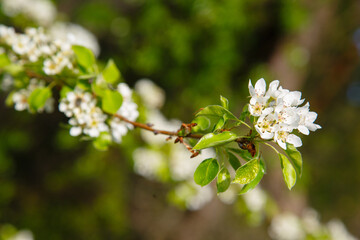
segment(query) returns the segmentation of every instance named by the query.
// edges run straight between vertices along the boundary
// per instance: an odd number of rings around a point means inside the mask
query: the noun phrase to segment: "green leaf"
[[[212,158],[210,158],[201,162],[200,164],[195,171],[194,176],[194,182],[201,186],[204,186],[210,183],[216,176],[219,170],[219,165],[216,159]]]
[[[237,148],[227,148],[233,152],[237,153],[238,155],[246,161],[248,161],[254,159],[249,151],[243,149]]]
[[[106,151],[111,143],[112,143],[112,140],[111,135],[107,132],[102,132],[99,137],[94,140],[93,142],[93,146],[97,149],[101,151]]]
[[[230,164],[233,168],[236,171],[241,165],[240,161],[239,160],[236,156],[229,152],[228,153],[228,157],[229,157],[228,159]]]
[[[0,68],[2,68],[10,64],[11,62],[8,57],[5,53],[1,53],[3,54],[0,54]]]
[[[28,99],[28,101],[30,109],[37,111],[38,110],[44,107],[44,106],[46,102],[52,95],[52,93],[50,89],[45,87],[41,87],[34,90],[33,90]]]
[[[217,184],[216,182],[217,188],[217,192],[219,193],[224,192],[229,188],[231,181],[230,173],[229,172],[227,168],[223,167],[220,171],[217,177]]]
[[[243,194],[251,190],[257,186],[263,177],[265,173],[265,166],[263,165],[263,161],[260,161],[260,168],[258,173],[254,179],[249,183],[243,186],[243,187],[239,193],[239,194]]]
[[[258,173],[260,169],[259,159],[253,159],[242,166],[236,170],[235,178],[232,183],[247,184],[254,180]]]
[[[229,103],[228,99],[222,96],[220,96],[220,100],[223,107],[228,110],[229,108]]]
[[[106,112],[111,114],[115,114],[121,106],[122,105],[123,99],[122,95],[118,92],[117,91],[105,90],[102,100],[102,109]]]
[[[66,98],[67,94],[68,93],[74,90],[71,89],[71,88],[67,86],[63,86],[60,91],[60,99]]]
[[[214,116],[220,118],[221,118],[225,115],[226,115],[228,119],[234,120],[238,121],[238,119],[229,111],[225,108],[221,106],[217,105],[211,105],[204,108],[197,113],[196,116]]]
[[[91,85],[91,88],[94,93],[98,96],[103,97],[105,93],[106,90],[108,90],[108,88],[105,82],[103,83],[98,84],[95,80]]]
[[[74,45],[73,44],[72,49],[74,52],[78,63],[83,67],[88,70],[92,69],[94,64],[95,64],[95,57],[92,51],[89,49],[83,46],[78,45]]]
[[[295,169],[297,172],[297,176],[300,178],[302,174],[302,157],[300,152],[291,144],[287,144],[287,148],[285,151],[290,159],[291,159],[294,165]]]
[[[105,81],[112,84],[115,84],[120,77],[120,72],[112,59],[110,59],[107,64],[104,70],[103,69],[102,75]]]
[[[193,149],[196,150],[200,150],[206,148],[222,145],[235,140],[236,138],[237,140],[237,136],[236,134],[229,131],[226,131],[218,134],[210,133],[203,136],[194,147]]]
[[[225,125],[226,121],[225,118],[226,120],[226,115],[225,115],[221,118],[220,118],[216,125],[215,124],[214,131],[218,130],[223,129],[223,128]]]
[[[202,116],[198,116],[200,117],[196,117],[192,122],[197,124],[198,125],[192,128],[193,132],[198,132],[207,131],[205,130],[209,129],[210,125],[210,119],[206,118],[208,117]]]
[[[242,112],[240,116],[240,120],[242,121],[246,121],[245,120],[249,115],[250,117],[250,113],[248,109],[248,104],[246,104],[243,108]]]
[[[279,156],[283,173],[283,176],[286,184],[290,191],[296,182],[296,172],[294,168],[288,158],[284,155],[280,153],[279,152]]]

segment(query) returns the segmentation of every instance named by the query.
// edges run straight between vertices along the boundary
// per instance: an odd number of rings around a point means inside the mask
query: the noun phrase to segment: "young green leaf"
[[[294,168],[288,158],[284,155],[280,153],[279,152],[279,156],[283,173],[283,176],[286,184],[290,191],[296,182],[296,172]]]
[[[246,104],[243,108],[243,110],[240,116],[240,120],[242,121],[246,121],[245,120],[249,115],[250,117],[250,113],[248,109],[248,104]]]
[[[3,54],[0,54],[0,68],[2,68],[10,64],[11,62],[8,57],[5,53],[1,53]]]
[[[225,118],[226,120],[226,115],[225,115],[221,118],[220,118],[216,125],[215,124],[214,131],[222,129],[225,125],[226,121]]]
[[[89,49],[83,46],[77,45],[73,45],[72,48],[73,52],[74,51],[77,61],[80,65],[86,69],[92,69],[92,68],[95,63],[95,57],[92,51]]]
[[[285,151],[289,157],[292,161],[294,165],[295,169],[297,172],[297,176],[300,178],[302,174],[302,157],[300,152],[291,144],[287,144],[287,148]]]
[[[223,107],[228,110],[229,108],[229,103],[228,99],[222,96],[220,96],[220,100]]]
[[[230,164],[233,168],[236,171],[241,165],[240,161],[239,160],[236,156],[229,152],[228,153],[228,157],[229,157],[228,159]]]
[[[263,161],[260,161],[260,168],[258,173],[254,179],[249,183],[243,186],[243,187],[239,193],[239,194],[243,194],[251,190],[257,186],[263,177],[265,173],[265,168],[263,164]]]
[[[104,70],[103,69],[102,75],[106,82],[113,84],[117,83],[117,81],[120,77],[120,72],[112,59],[110,59],[107,64]]]
[[[221,118],[225,115],[226,115],[228,119],[238,121],[238,119],[229,111],[225,108],[221,106],[217,105],[211,105],[204,108],[197,113],[196,116],[211,116]]]
[[[52,93],[50,89],[45,87],[41,87],[36,89],[30,94],[28,101],[30,109],[36,111],[44,106],[46,102],[52,95]]]
[[[193,150],[200,150],[206,148],[222,145],[228,143],[237,139],[237,135],[236,134],[229,131],[226,131],[218,134],[210,133],[203,136],[194,147]]]
[[[227,148],[233,152],[237,153],[242,158],[246,161],[248,161],[254,159],[249,151],[238,148]]]
[[[93,146],[97,149],[101,151],[106,151],[111,143],[112,142],[111,135],[107,132],[102,132],[99,137],[94,140],[93,142]]]
[[[201,162],[200,164],[195,171],[194,176],[194,182],[201,186],[204,186],[210,183],[216,176],[219,170],[219,165],[216,159],[212,158],[210,158]]]
[[[230,173],[229,172],[227,168],[223,167],[220,171],[217,177],[217,184],[216,182],[217,188],[217,192],[219,193],[224,192],[229,188],[231,181]]]
[[[69,87],[64,85],[61,89],[60,92],[60,99],[66,98],[67,94],[68,93],[72,91],[74,91]]]
[[[259,159],[253,159],[242,166],[236,170],[235,178],[232,183],[247,184],[254,180],[258,173],[260,169]]]
[[[206,118],[208,117],[202,116],[198,116],[200,117],[196,117],[192,122],[197,124],[196,126],[191,129],[195,132],[206,131],[210,126],[210,119]]]
[[[118,92],[117,91],[105,90],[104,93],[102,100],[102,109],[106,112],[114,115],[121,106],[123,101],[123,99],[122,95]]]

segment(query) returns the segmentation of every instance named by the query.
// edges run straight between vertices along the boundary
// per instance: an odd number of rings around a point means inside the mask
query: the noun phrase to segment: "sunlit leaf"
[[[101,151],[106,151],[112,142],[112,140],[111,135],[107,132],[102,132],[99,137],[96,138],[93,142],[93,146],[97,149]]]
[[[104,70],[103,69],[102,75],[106,82],[113,84],[115,84],[120,77],[120,72],[112,59],[110,59],[107,64]]]
[[[216,176],[219,170],[219,165],[216,159],[212,158],[210,158],[201,162],[200,164],[195,171],[194,176],[194,182],[201,186],[204,186],[210,183]]]
[[[243,187],[239,193],[239,194],[243,194],[251,190],[257,186],[263,177],[265,173],[265,167],[263,163],[265,162],[261,161],[260,162],[260,168],[258,173],[254,179],[249,183],[243,186]]]
[[[118,92],[116,91],[106,90],[104,93],[102,100],[102,109],[106,112],[111,114],[115,114],[121,106],[123,101],[123,99],[122,95]]]
[[[0,68],[2,68],[10,64],[11,62],[8,57],[5,53],[1,53],[3,54],[0,54]]]
[[[45,87],[41,87],[36,89],[29,95],[28,102],[30,109],[37,111],[39,109],[40,109],[45,106],[46,102],[52,95],[52,93],[50,89]]]
[[[228,99],[222,96],[220,96],[220,100],[223,107],[228,110],[229,108],[229,103]]]
[[[290,191],[295,184],[296,182],[296,172],[294,168],[288,158],[284,155],[280,153],[279,152],[279,156],[281,164],[283,175],[285,182]]]
[[[200,150],[206,148],[222,145],[228,143],[237,139],[237,135],[236,134],[229,131],[226,131],[218,134],[210,133],[203,136],[194,147],[193,149],[196,150]]]
[[[73,45],[72,48],[75,54],[77,62],[83,67],[86,69],[92,69],[92,68],[95,63],[95,57],[92,51],[89,49],[83,46],[77,45]]]
[[[287,144],[287,148],[285,151],[290,159],[291,159],[294,165],[295,169],[297,172],[297,176],[300,178],[302,174],[302,165],[303,165],[302,161],[302,157],[300,152],[291,144]]]
[[[229,148],[230,151],[231,149],[231,151],[236,153],[242,158],[247,161],[254,159],[254,158],[249,151],[243,149],[237,148]]]
[[[241,165],[241,164],[238,158],[233,154],[229,152],[228,153],[228,158],[230,165],[234,168],[232,169],[237,170]]]
[[[206,118],[208,117],[202,116],[198,116],[200,117],[196,117],[192,122],[197,124],[197,126],[193,127],[193,130],[194,132],[205,131],[208,129],[209,129],[211,122],[210,124],[210,119]]]
[[[217,192],[220,193],[225,191],[229,188],[231,181],[230,173],[229,172],[227,168],[223,167],[220,171],[217,177],[217,184],[216,182],[217,188]]]
[[[226,115],[228,119],[234,120],[238,121],[238,119],[229,111],[225,108],[221,106],[217,105],[211,105],[204,108],[197,113],[196,116],[214,116],[220,118],[221,118],[225,115]]]
[[[259,159],[254,159],[239,167],[236,171],[235,178],[232,183],[247,184],[254,180],[258,173],[260,169]]]

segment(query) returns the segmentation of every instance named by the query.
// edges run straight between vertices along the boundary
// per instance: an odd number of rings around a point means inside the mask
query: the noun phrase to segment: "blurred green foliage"
[[[351,34],[358,27],[359,13],[355,7],[356,0],[343,1],[339,0],[316,2],[312,1],[266,0],[198,0],[194,1],[186,0],[163,1],[159,0],[97,0],[85,1],[57,0],[57,5],[62,13],[61,18],[83,25],[98,36],[101,46],[100,59],[104,61],[113,58],[124,79],[132,85],[140,78],[150,78],[166,90],[167,98],[164,112],[167,117],[175,117],[187,122],[199,108],[217,102],[220,94],[229,98],[231,109],[239,114],[248,96],[247,82],[249,78],[256,80],[261,77],[270,80],[282,75],[271,68],[272,58],[279,46],[285,46],[285,62],[302,66],[294,71],[303,79],[297,86],[303,86],[304,96],[310,100],[314,100],[315,111],[319,112],[319,124],[323,126],[323,131],[303,140],[304,175],[293,190],[297,191],[327,219],[338,217],[343,218],[354,234],[359,234],[360,194],[356,187],[360,184],[359,147],[359,107],[350,105],[344,96],[348,81],[358,80],[360,76],[350,77],[358,59],[351,41]],[[59,123],[67,121],[60,113],[50,115],[41,114],[37,116],[7,108],[2,104],[0,108],[0,222],[12,224],[18,228],[30,228],[38,239],[167,239],[186,227],[186,220],[193,220],[191,213],[182,213],[168,206],[165,200],[165,187],[132,175],[131,151],[142,143],[137,134],[127,136],[122,145],[107,152],[99,152],[85,142],[80,142],[68,134],[68,129],[59,128]],[[222,225],[213,226],[210,218],[201,218],[207,228],[199,223],[199,231],[203,231],[200,239],[248,239],[264,239],[265,228],[249,230],[242,220],[235,217],[230,207],[225,215],[214,215]],[[288,199],[278,186],[278,182],[270,183],[271,176],[266,176],[264,185],[282,205]],[[20,29],[32,23],[21,17],[10,19],[0,13],[0,22],[7,25],[15,25]],[[309,31],[318,22],[320,35]],[[269,162],[268,173],[279,162]],[[237,203],[238,212],[243,212],[243,204]],[[303,51],[303,42],[309,49],[309,53]],[[162,224],[156,218],[172,222]],[[4,104],[6,95],[2,93],[1,98]],[[291,79],[279,79],[285,83]],[[306,62],[307,54],[312,57]]]

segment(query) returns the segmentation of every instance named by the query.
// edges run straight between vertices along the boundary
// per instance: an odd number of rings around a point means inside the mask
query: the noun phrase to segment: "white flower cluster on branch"
[[[61,73],[66,68],[72,70],[74,69],[73,63],[74,55],[70,44],[67,42],[59,40],[54,40],[44,33],[43,28],[29,28],[25,30],[25,33],[16,33],[14,28],[0,25],[0,44],[4,44],[8,51],[7,53],[12,62],[22,65],[27,64],[36,63],[38,62],[42,64],[42,69],[46,75],[53,75]]]
[[[290,91],[279,86],[279,81],[275,80],[271,82],[267,91],[266,90],[266,81],[261,77],[256,83],[254,88],[250,80],[249,83],[249,90],[251,97],[249,107],[249,111],[252,116],[257,117],[255,128],[260,135],[261,138],[268,140],[273,139],[284,149],[286,149],[286,143],[292,144],[296,147],[300,147],[302,144],[301,138],[291,132],[296,129],[303,134],[308,135],[310,131],[314,131],[321,128],[321,126],[314,123],[317,117],[317,113],[309,111],[309,103],[307,103],[303,106],[299,106],[305,101],[301,97],[301,92],[297,91]]]

